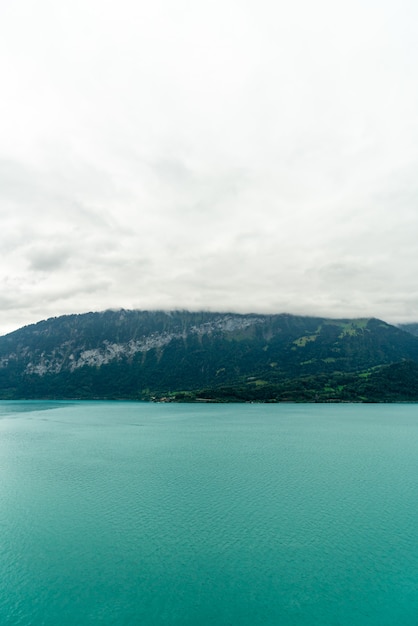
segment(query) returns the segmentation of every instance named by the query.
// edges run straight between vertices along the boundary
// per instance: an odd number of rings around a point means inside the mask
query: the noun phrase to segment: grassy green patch
[[[318,335],[316,334],[312,335],[303,336],[293,341],[294,344],[299,347],[305,347],[307,343],[316,341]]]
[[[354,336],[358,334],[364,330],[369,322],[369,318],[359,318],[361,319],[351,320],[347,322],[341,322],[340,326],[342,330],[338,338],[342,338],[345,336]]]

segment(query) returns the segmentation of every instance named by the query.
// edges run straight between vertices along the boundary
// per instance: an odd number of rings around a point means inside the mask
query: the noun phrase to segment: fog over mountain
[[[69,3],[22,0],[0,3],[0,68],[3,84],[0,111],[0,334],[54,315],[124,307],[131,309],[178,309],[314,315],[333,317],[378,317],[390,323],[418,321],[417,256],[418,80],[418,40],[416,36],[418,5],[405,0],[311,1],[235,0],[152,2],[80,0]]]

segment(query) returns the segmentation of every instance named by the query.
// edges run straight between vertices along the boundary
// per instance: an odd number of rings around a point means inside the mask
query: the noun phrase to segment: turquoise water
[[[5,626],[170,625],[217,626],[418,626],[418,405],[197,405],[114,403],[0,402],[0,625]]]

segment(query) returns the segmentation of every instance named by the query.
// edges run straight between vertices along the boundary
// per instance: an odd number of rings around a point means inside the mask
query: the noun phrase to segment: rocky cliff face
[[[153,313],[129,311],[112,312],[108,311],[103,313],[68,316],[50,319],[17,331],[0,339],[0,368],[8,368],[13,362],[22,364],[25,374],[36,374],[40,376],[50,373],[55,374],[67,370],[71,372],[85,366],[97,368],[115,361],[130,360],[138,353],[145,353],[153,350],[160,351],[176,340],[186,341],[190,336],[201,339],[205,336],[235,334],[255,325],[261,325],[264,321],[263,317],[222,314],[199,313],[195,315],[181,312],[157,312]]]

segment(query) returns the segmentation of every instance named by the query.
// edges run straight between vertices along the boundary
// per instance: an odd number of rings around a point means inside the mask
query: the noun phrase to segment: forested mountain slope
[[[0,398],[63,398],[146,399],[164,396],[186,399],[196,399],[204,393],[215,399],[295,400],[330,399],[369,399],[364,394],[364,383],[371,375],[376,376],[380,367],[400,362],[418,362],[418,337],[377,319],[353,319],[337,320],[284,314],[270,315],[172,311],[133,311],[122,310],[57,317],[28,326],[0,338]],[[352,391],[344,396],[343,392],[348,383],[341,382],[349,374],[353,377],[350,383]],[[363,383],[363,394],[357,382]]]
[[[399,324],[398,327],[400,329],[410,333],[415,336],[418,336],[418,323],[407,323],[403,324]]]

